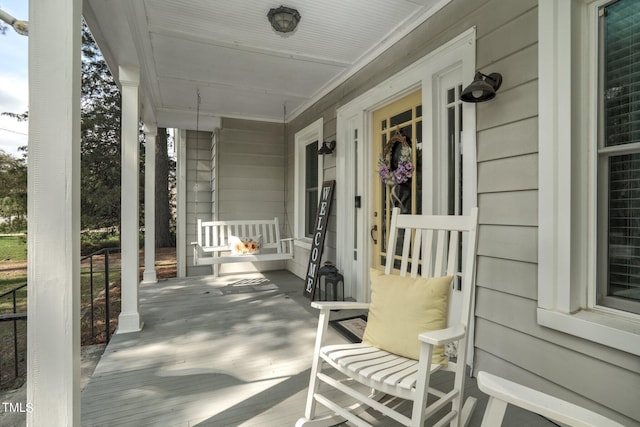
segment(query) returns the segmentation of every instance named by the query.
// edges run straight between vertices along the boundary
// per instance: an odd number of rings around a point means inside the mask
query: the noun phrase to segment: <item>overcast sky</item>
[[[5,35],[0,35],[0,113],[7,112],[21,114],[28,110],[28,37],[20,35],[11,28],[8,28]],[[6,152],[19,157],[17,147],[27,145],[27,136],[28,126],[26,122],[19,123],[15,119],[0,115],[0,148]],[[28,0],[0,0],[0,8],[11,15],[20,20],[28,20]]]

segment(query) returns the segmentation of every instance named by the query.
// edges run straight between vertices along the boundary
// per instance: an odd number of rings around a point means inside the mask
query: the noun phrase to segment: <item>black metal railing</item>
[[[26,283],[18,287],[8,291],[0,295],[0,303],[7,298],[11,299],[12,312],[0,313],[0,336],[2,337],[0,359],[0,385],[5,385],[19,378],[26,370],[26,328],[27,312],[17,312],[17,292],[28,286]],[[3,326],[12,321],[12,327],[6,328]],[[13,369],[7,369],[5,368],[13,363]],[[18,328],[19,322],[22,322],[22,328]],[[12,363],[6,359],[13,358]]]
[[[104,248],[85,256],[81,259],[81,263],[89,261],[89,296],[90,302],[88,308],[88,313],[91,333],[89,334],[94,341],[102,333],[106,334],[104,339],[97,342],[109,342],[111,335],[111,317],[112,313],[110,289],[113,278],[112,274],[113,268],[109,258],[111,254],[120,252],[120,248]],[[103,308],[101,303],[99,308],[96,304],[97,299],[95,292],[97,287],[102,289],[98,292],[104,292],[104,316],[96,316],[96,310]],[[101,330],[97,330],[96,325],[98,317],[104,318],[105,329]],[[96,278],[101,272],[104,277],[102,286],[97,282]],[[94,261],[99,258],[102,258],[102,268],[100,268],[100,261]],[[83,320],[86,314],[86,308],[82,314]],[[83,321],[83,328],[85,324]]]

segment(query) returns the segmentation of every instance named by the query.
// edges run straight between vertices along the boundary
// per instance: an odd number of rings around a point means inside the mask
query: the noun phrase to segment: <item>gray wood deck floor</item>
[[[142,285],[140,289],[140,309],[145,324],[142,332],[113,336],[82,395],[81,417],[83,426],[278,426],[292,426],[303,413],[316,328],[317,317],[302,294],[303,281],[286,272],[167,280],[154,285]],[[509,407],[504,426],[552,426],[545,419]],[[477,390],[474,379],[468,379],[467,393],[479,397],[479,404],[469,425],[478,427],[486,404],[486,396]],[[341,342],[343,338],[331,329],[329,342]],[[375,421],[380,426],[396,425],[386,418]],[[375,420],[376,414],[372,413],[369,420]]]

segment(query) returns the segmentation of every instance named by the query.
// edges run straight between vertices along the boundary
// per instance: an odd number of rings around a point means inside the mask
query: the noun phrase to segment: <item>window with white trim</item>
[[[640,101],[635,93],[640,93],[640,60],[635,52],[640,48],[640,4],[634,0],[583,0],[579,1],[540,0],[539,7],[539,209],[538,322],[543,325],[640,356],[640,214]]]
[[[596,54],[598,69],[598,97],[597,104],[599,116],[597,174],[598,233],[597,238],[598,255],[596,304],[640,314],[640,53],[640,3],[636,0],[619,0],[601,5],[597,9],[597,32],[598,48]]]
[[[295,166],[294,189],[294,225],[297,246],[310,247],[312,232],[317,210],[318,198],[318,190],[321,181],[322,163],[318,154],[319,144],[323,137],[323,120],[319,119],[310,125],[295,134]]]

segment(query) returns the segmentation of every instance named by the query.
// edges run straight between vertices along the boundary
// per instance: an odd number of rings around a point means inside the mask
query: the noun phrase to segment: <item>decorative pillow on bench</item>
[[[423,332],[446,328],[449,289],[453,276],[430,278],[426,279],[421,277],[413,278],[408,276],[386,275],[377,269],[371,269],[370,273],[371,283],[371,301],[366,329],[363,338],[363,342],[395,354],[417,360],[419,357],[421,344],[417,336]],[[431,363],[447,365],[443,346],[434,347]]]
[[[247,254],[258,254],[262,245],[262,235],[250,237],[244,237],[230,236],[229,241],[229,245],[231,249],[232,254],[236,255]]]

